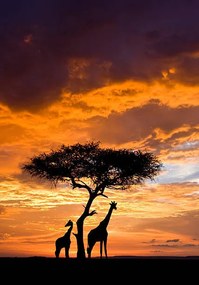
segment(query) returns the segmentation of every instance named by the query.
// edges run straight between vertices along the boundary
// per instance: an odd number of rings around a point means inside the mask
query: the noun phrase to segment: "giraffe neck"
[[[113,210],[113,208],[111,207],[108,212],[106,216],[102,222],[100,223],[106,228],[107,227],[110,220],[111,215]]]
[[[73,225],[71,225],[68,230],[65,234],[66,235],[70,235],[73,227]]]
[[[68,230],[69,233],[71,233],[73,226],[72,224]]]

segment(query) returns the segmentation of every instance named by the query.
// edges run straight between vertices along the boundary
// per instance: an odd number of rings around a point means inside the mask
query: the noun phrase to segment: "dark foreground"
[[[93,258],[91,259],[79,260],[75,258],[65,259],[67,258],[51,258],[39,257],[19,258],[0,258],[0,274],[2,279],[8,282],[11,281],[24,283],[28,284],[30,282],[35,281],[38,283],[49,282],[74,282],[72,284],[81,283],[95,284],[113,282],[113,281],[134,284],[138,284],[143,281],[146,282],[152,281],[157,284],[166,284],[167,282],[172,283],[174,276],[178,278],[178,281],[186,281],[190,283],[193,278],[198,278],[199,266],[199,257],[113,257],[106,259]]]

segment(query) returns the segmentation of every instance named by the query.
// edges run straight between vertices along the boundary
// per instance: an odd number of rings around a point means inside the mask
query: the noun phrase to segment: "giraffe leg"
[[[60,255],[61,248],[59,248],[57,247],[55,251],[55,254],[56,258],[59,258],[59,253]]]
[[[107,254],[107,238],[105,238],[104,243],[104,248],[106,259],[108,257]]]
[[[102,254],[103,246],[103,241],[104,240],[100,241],[100,258],[102,258]]]
[[[91,248],[89,247],[87,247],[87,250],[88,258],[91,258]]]
[[[65,247],[65,257],[68,258],[69,258],[69,248],[67,247]]]
[[[93,248],[95,244],[95,242],[91,243],[90,242],[87,248],[88,259],[89,258],[91,258],[91,253]]]

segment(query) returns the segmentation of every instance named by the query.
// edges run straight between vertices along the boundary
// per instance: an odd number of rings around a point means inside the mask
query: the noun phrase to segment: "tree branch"
[[[88,191],[90,195],[92,191],[90,187],[85,183],[84,184],[78,183],[76,182],[74,177],[72,176],[70,176],[71,182],[74,190],[74,188],[84,188],[88,190]]]
[[[89,214],[88,212],[88,216],[93,216],[91,215],[97,214],[96,210],[91,211]]]
[[[106,198],[108,198],[108,196],[102,193],[99,193],[95,196],[102,196]]]

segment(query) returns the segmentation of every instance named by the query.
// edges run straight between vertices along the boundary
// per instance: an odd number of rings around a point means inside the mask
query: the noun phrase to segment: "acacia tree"
[[[124,190],[133,185],[139,184],[143,182],[147,179],[153,180],[161,169],[162,163],[157,159],[153,153],[148,152],[134,151],[130,149],[119,149],[101,148],[99,142],[91,142],[84,144],[79,143],[69,146],[62,145],[58,150],[52,150],[48,153],[41,153],[40,155],[32,157],[29,162],[22,165],[22,170],[29,172],[30,176],[35,176],[49,180],[56,184],[59,182],[69,183],[72,188],[82,188],[89,192],[89,197],[86,205],[81,215],[76,221],[77,227],[77,233],[75,233],[77,244],[77,258],[86,258],[83,237],[83,232],[84,220],[89,216],[96,214],[95,210],[91,211],[90,209],[93,202],[96,197],[101,196],[107,197],[104,193],[106,189]]]

